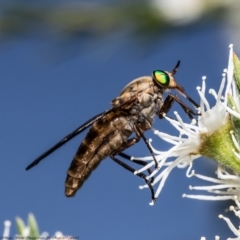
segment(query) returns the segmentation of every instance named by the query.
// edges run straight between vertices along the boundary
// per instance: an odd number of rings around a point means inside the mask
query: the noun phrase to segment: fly
[[[97,115],[83,124],[33,161],[26,169],[27,171],[36,165],[46,157],[87,128],[91,127],[85,138],[80,145],[74,157],[68,170],[65,185],[65,195],[68,197],[73,197],[93,171],[100,163],[104,159],[108,156],[114,161],[124,168],[133,173],[136,170],[116,157],[118,155],[130,161],[132,157],[122,152],[126,149],[135,144],[142,138],[151,153],[155,162],[155,168],[157,168],[158,164],[151,149],[143,133],[152,127],[154,116],[157,115],[161,120],[168,112],[175,101],[181,106],[190,119],[193,119],[193,115],[199,115],[181,101],[178,95],[169,94],[164,101],[163,97],[163,93],[170,89],[175,89],[182,95],[189,100],[194,107],[199,108],[199,105],[185,93],[184,88],[178,85],[174,77],[180,64],[180,60],[171,72],[159,70],[154,70],[152,76],[145,76],[137,78],[124,87],[119,96],[112,101],[112,108]],[[145,180],[150,189],[152,200],[156,201],[154,194],[154,190],[151,184],[153,179],[148,180],[146,174],[142,173],[137,173],[138,176]],[[132,161],[138,164],[145,165],[147,164],[137,160]],[[148,169],[148,173],[152,173],[152,169]],[[135,136],[131,138],[130,137],[134,132]]]

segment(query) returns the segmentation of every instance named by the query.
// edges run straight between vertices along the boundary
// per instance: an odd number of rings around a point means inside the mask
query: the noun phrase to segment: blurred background
[[[0,223],[7,219],[13,222],[16,216],[26,219],[29,212],[34,213],[41,232],[48,231],[51,236],[59,229],[66,235],[78,236],[82,240],[105,239],[200,239],[201,235],[213,240],[216,234],[223,239],[233,236],[224,221],[218,218],[219,213],[232,218],[234,214],[223,211],[233,202],[206,202],[181,198],[183,193],[192,193],[187,186],[206,184],[194,179],[186,179],[185,170],[175,169],[167,180],[164,188],[154,206],[149,207],[150,193],[148,189],[138,190],[143,181],[120,167],[109,158],[102,162],[74,198],[66,198],[64,194],[64,184],[67,170],[78,147],[86,133],[82,134],[61,148],[29,172],[25,171],[26,166],[39,155],[91,117],[111,107],[110,103],[132,79],[145,75],[151,75],[152,71],[158,69],[171,71],[177,62],[182,60],[176,78],[190,96],[198,102],[196,87],[201,85],[201,76],[207,75],[207,87],[218,90],[221,79],[222,70],[227,67],[228,60],[229,44],[233,43],[235,52],[240,56],[239,39],[239,18],[240,2],[236,0],[198,0],[98,1],[94,0],[82,1],[11,1],[1,0],[0,5],[0,131],[1,170],[0,179]],[[197,159],[193,168],[198,172],[213,177],[216,165],[212,160]],[[124,152],[136,156],[148,156],[149,152],[142,142],[140,143]],[[172,134],[177,134],[167,122],[156,118],[154,128]],[[153,139],[153,146],[159,150],[167,150],[170,146],[153,136],[152,131],[147,131],[146,136]],[[181,116],[188,121],[181,109],[175,104],[169,115],[173,117],[173,111],[178,110]],[[11,236],[16,233],[13,226]]]

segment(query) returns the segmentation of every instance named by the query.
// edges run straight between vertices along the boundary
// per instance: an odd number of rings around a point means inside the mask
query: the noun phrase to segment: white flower
[[[192,171],[191,175],[189,177],[195,176],[196,177],[203,180],[213,183],[213,185],[203,186],[189,186],[190,190],[203,190],[215,195],[191,195],[183,194],[183,197],[186,197],[194,199],[205,200],[232,200],[236,198],[236,197],[240,199],[240,178],[238,175],[229,173],[228,171],[224,169],[221,165],[218,165],[217,172],[216,170],[217,178],[213,178],[205,176],[199,174],[195,174],[195,171]]]
[[[232,199],[235,195],[240,196],[239,186],[240,180],[238,173],[240,173],[240,147],[237,140],[240,139],[240,133],[237,132],[237,123],[240,127],[240,114],[238,111],[240,104],[238,88],[234,80],[233,75],[234,70],[233,63],[233,50],[230,44],[230,49],[228,69],[224,71],[223,76],[218,93],[214,90],[210,88],[209,92],[216,100],[215,106],[211,108],[205,96],[206,86],[205,81],[206,77],[202,77],[202,87],[196,87],[200,98],[200,110],[201,116],[198,117],[198,121],[190,124],[184,123],[178,113],[174,112],[177,120],[175,120],[165,117],[179,132],[180,136],[173,136],[154,130],[154,133],[164,140],[174,145],[172,148],[165,152],[161,152],[152,147],[154,153],[158,162],[159,167],[153,171],[149,178],[154,177],[153,186],[159,182],[154,198],[158,197],[168,176],[173,168],[177,167],[181,168],[188,167],[186,174],[188,178],[194,176],[214,183],[214,186],[202,187],[192,187],[192,189],[205,190],[215,195],[210,196],[192,195],[183,195],[186,197],[197,198],[203,200],[221,200]],[[221,165],[228,167],[233,173],[223,169],[219,166],[217,174],[219,179],[215,179],[196,174],[191,170],[193,160],[202,156],[216,160]],[[146,166],[135,172],[137,173],[142,172],[153,166],[156,162],[152,161],[152,157],[146,157],[144,158],[136,158],[145,161],[150,161]],[[146,188],[149,186],[145,185],[139,188]],[[218,189],[225,189],[223,192]],[[153,205],[153,201],[149,204]]]
[[[221,218],[226,221],[226,222],[230,229],[235,235],[236,236],[238,237],[235,238],[229,238],[226,240],[240,240],[240,228],[236,229],[229,218],[224,217],[223,215],[219,215],[219,218]],[[229,207],[230,211],[233,211],[238,218],[240,218],[240,203],[237,198],[236,196],[235,199],[234,198],[236,205],[236,207],[232,206]]]

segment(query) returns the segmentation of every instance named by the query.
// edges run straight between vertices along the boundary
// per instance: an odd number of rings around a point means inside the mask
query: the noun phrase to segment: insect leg
[[[174,99],[170,96],[172,95],[168,95],[164,102],[163,103],[162,105],[160,101],[157,106],[157,111],[156,113],[160,119],[163,119],[164,118],[164,114],[167,114],[171,108],[174,102]]]
[[[176,95],[173,95],[169,94],[165,100],[162,106],[159,107],[157,111],[157,114],[161,120],[164,116],[164,115],[168,113],[172,106],[175,100],[180,106],[181,106],[184,111],[192,121],[193,117],[192,115],[201,115],[198,113],[196,113],[190,108],[182,102],[180,98]]]
[[[135,138],[128,139],[127,142],[123,143],[121,147],[114,151],[111,155],[112,156],[118,155],[132,162],[134,162],[140,165],[145,166],[147,165],[147,163],[142,161],[136,160],[131,160],[131,156],[130,156],[126,154],[121,152],[123,151],[131,146],[132,146],[137,143],[140,139],[141,138],[138,134]],[[147,170],[149,174],[149,176],[152,172],[151,168],[147,169]],[[154,177],[152,177],[150,181],[152,183],[154,181]]]
[[[122,152],[117,154],[125,159],[140,165],[143,166],[145,166],[149,163],[144,162],[140,160],[132,159],[134,160],[130,159],[133,158],[129,155]],[[149,174],[149,176],[152,172],[151,168],[147,169],[147,170]],[[152,177],[150,182],[152,183],[154,181],[154,177]]]
[[[139,135],[144,141],[152,156],[155,163],[155,169],[159,168],[158,167],[158,163],[153,152],[151,147],[146,138],[142,132],[136,124],[133,126],[135,126],[137,135]]]
[[[153,202],[157,201],[156,200],[155,195],[154,197],[155,193],[154,190],[151,184],[151,181],[148,180],[146,175],[143,173],[137,173],[136,175],[145,180],[145,181],[149,188],[151,192],[151,197]],[[136,170],[130,166],[116,158],[114,155],[110,155],[111,159],[124,168],[129,171],[133,173],[135,173]]]

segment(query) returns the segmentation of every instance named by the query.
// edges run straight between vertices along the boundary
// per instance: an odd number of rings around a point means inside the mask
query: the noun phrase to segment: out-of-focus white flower
[[[48,236],[50,235],[46,232],[43,232],[39,237],[39,235],[36,230],[37,225],[35,224],[33,224],[33,220],[36,224],[33,214],[29,214],[28,221],[29,226],[26,226],[22,220],[18,217],[16,218],[18,233],[16,236],[19,236],[27,238],[30,237],[30,239],[56,239],[56,237],[61,237],[61,239],[69,239],[69,237],[68,236],[64,236],[60,231],[58,231],[52,236]],[[4,227],[3,236],[2,234],[3,239],[11,239],[10,233],[11,221],[7,220],[5,221],[4,222]]]
[[[178,1],[180,0],[151,0],[150,3],[154,9],[158,11],[168,20],[172,22],[177,25],[181,25],[192,22],[197,20],[205,14],[210,11],[222,7],[226,7],[226,6],[230,7],[234,2],[233,0],[184,0]]]
[[[152,4],[154,8],[161,12],[166,18],[173,22],[180,24],[184,24],[188,22],[190,22],[199,18],[203,14],[204,10],[204,1],[200,0],[183,0],[179,1],[173,0],[152,0],[150,3]]]
[[[4,228],[3,235],[1,235],[5,238],[9,238],[10,236],[10,230],[11,222],[9,220],[5,220],[7,221],[4,221]]]
[[[219,236],[215,236],[214,240],[220,240],[220,237]],[[208,240],[204,237],[201,237],[200,240]]]
[[[233,77],[234,68],[233,63],[233,50],[230,44],[230,49],[228,69],[224,71],[218,94],[212,88],[208,91],[216,99],[216,104],[211,108],[205,96],[206,86],[204,77],[203,76],[202,87],[196,87],[200,98],[200,108],[199,110],[201,114],[198,118],[197,125],[184,123],[176,111],[176,120],[165,117],[179,132],[180,136],[173,136],[154,130],[154,133],[164,140],[174,145],[172,148],[165,152],[161,152],[152,147],[154,153],[158,162],[158,168],[154,170],[148,178],[154,177],[153,186],[159,182],[155,195],[156,199],[160,193],[169,174],[173,168],[177,167],[181,168],[188,167],[186,175],[190,177],[194,176],[214,183],[214,186],[202,187],[192,187],[192,189],[208,190],[207,191],[214,194],[213,196],[189,195],[183,195],[186,197],[197,198],[203,200],[221,200],[232,199],[234,195],[240,196],[239,188],[240,178],[238,174],[240,173],[240,147],[238,143],[240,138],[240,134],[238,128],[240,125],[240,115],[239,111],[240,107],[239,92],[238,87]],[[193,160],[202,156],[216,160],[221,165],[228,167],[233,173],[222,169],[219,165],[218,172],[218,179],[216,179],[196,174],[191,171]],[[153,166],[156,162],[152,161],[152,157],[145,158],[137,158],[146,161],[151,161],[147,165],[136,172],[137,173],[142,172]],[[149,186],[145,185],[139,188],[146,188]],[[218,189],[225,189],[223,192]],[[175,159],[171,160],[173,156]]]

